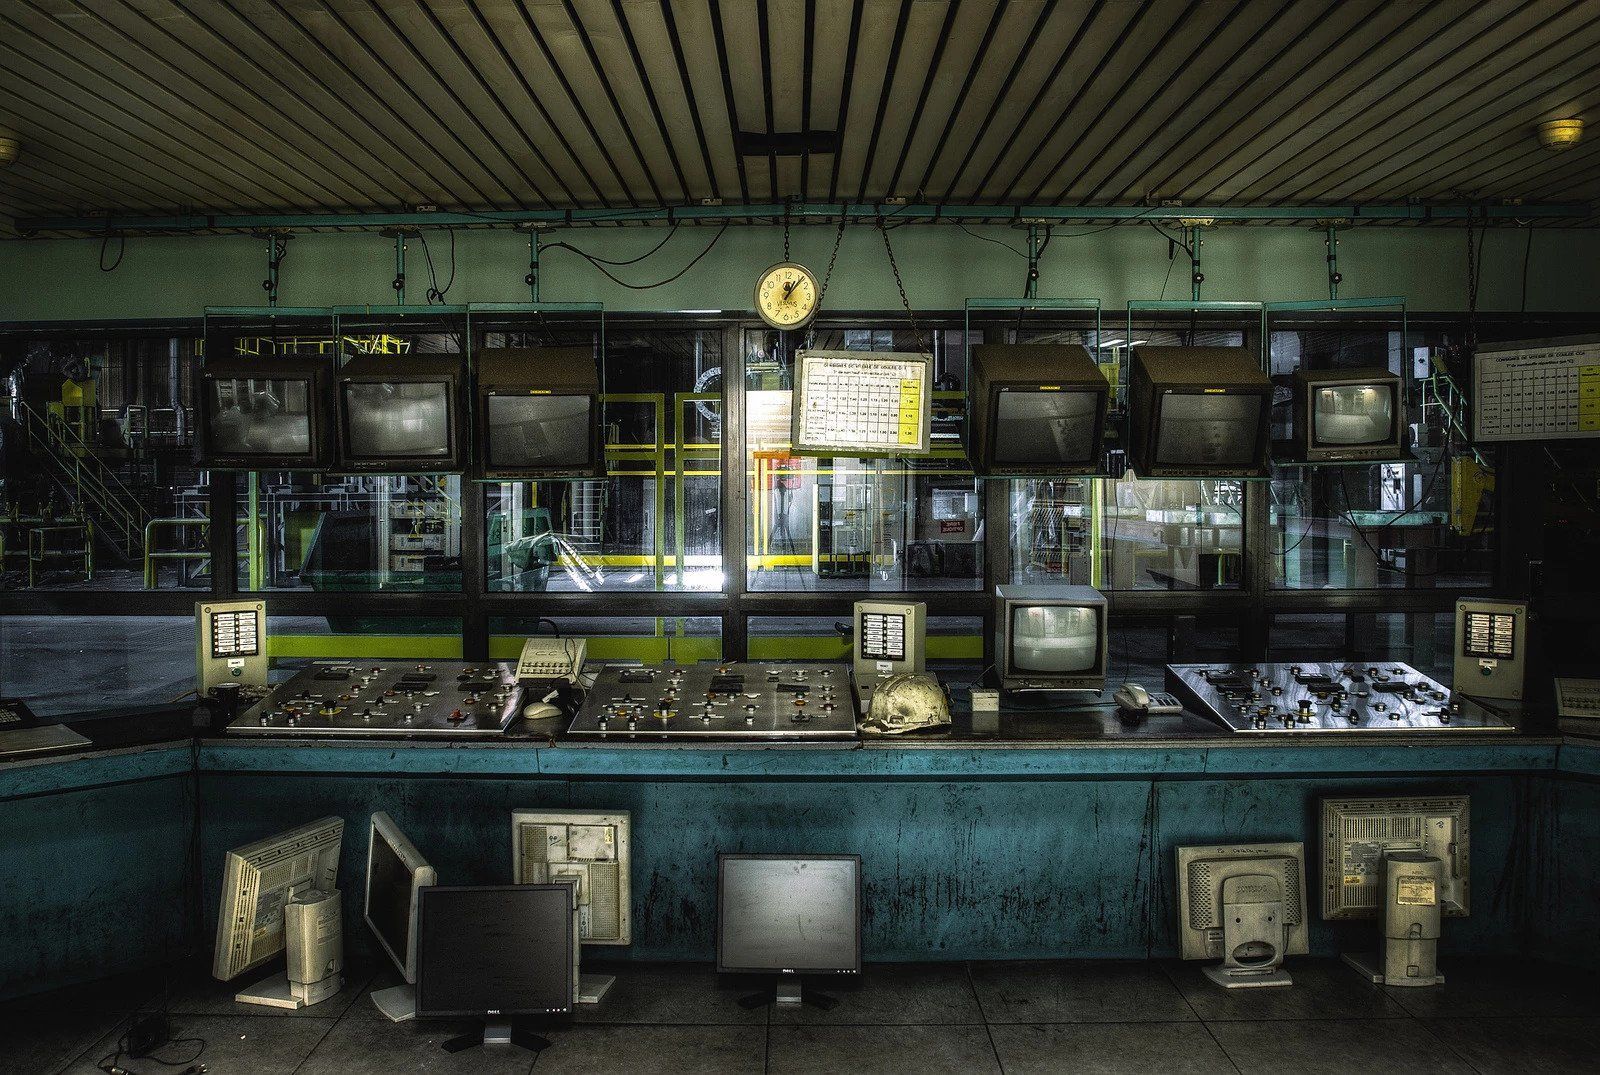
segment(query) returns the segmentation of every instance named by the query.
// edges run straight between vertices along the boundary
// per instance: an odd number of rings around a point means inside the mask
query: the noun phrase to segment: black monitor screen
[[[1015,464],[1086,463],[1091,461],[1101,396],[1096,392],[1012,390],[1001,391],[998,396],[994,432],[994,462]]]
[[[593,397],[585,395],[512,395],[492,394],[488,396],[489,463],[497,467],[541,467],[584,466],[591,462],[591,418]]]
[[[451,385],[447,382],[400,383],[354,381],[343,384],[346,423],[344,448],[351,459],[414,458],[447,458],[451,455],[452,441],[450,398]]]
[[[1066,605],[1021,605],[1011,609],[1011,667],[1014,672],[1056,675],[1093,673],[1098,665],[1100,632],[1097,608]]]
[[[1255,465],[1261,425],[1263,396],[1255,394],[1197,393],[1166,392],[1161,399],[1157,435],[1156,460],[1160,465],[1210,467],[1218,466],[1247,467]]]
[[[402,973],[411,973],[406,964],[410,948],[412,876],[400,857],[374,826],[367,882],[366,913],[375,932]]]
[[[1394,425],[1397,411],[1394,386],[1389,384],[1324,386],[1315,388],[1311,415],[1314,443],[1320,447],[1333,447],[1379,445],[1394,441]]]
[[[208,380],[210,450],[217,455],[303,456],[312,454],[312,383],[307,379],[214,378]]]
[[[718,919],[718,969],[731,972],[806,973],[852,973],[860,970],[860,862],[853,856],[773,857],[728,855],[719,858]]]
[[[572,1003],[573,898],[571,884],[472,888],[424,887],[419,897],[417,1016],[554,1014],[570,1012]]]

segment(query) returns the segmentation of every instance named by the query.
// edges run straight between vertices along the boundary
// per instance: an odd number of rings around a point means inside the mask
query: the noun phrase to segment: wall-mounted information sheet
[[[1551,345],[1479,351],[1474,360],[1474,438],[1481,442],[1527,441],[1600,437],[1600,342]]]

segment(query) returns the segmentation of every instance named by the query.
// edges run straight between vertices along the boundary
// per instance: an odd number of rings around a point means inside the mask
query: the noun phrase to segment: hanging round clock
[[[785,262],[771,266],[759,276],[755,290],[755,305],[760,316],[768,325],[779,330],[804,328],[815,316],[818,310],[820,295],[816,278],[808,269],[796,263]]]

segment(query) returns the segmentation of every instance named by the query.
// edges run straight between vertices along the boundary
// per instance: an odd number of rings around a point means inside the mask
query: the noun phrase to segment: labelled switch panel
[[[518,714],[520,694],[510,662],[490,662],[369,660],[365,661],[321,661],[301,670],[235,719],[226,730],[231,735],[333,737],[480,737],[500,735]]]
[[[568,732],[573,737],[622,741],[674,739],[775,740],[852,740],[856,738],[856,712],[847,665],[782,663],[735,663],[653,667],[603,667]]]

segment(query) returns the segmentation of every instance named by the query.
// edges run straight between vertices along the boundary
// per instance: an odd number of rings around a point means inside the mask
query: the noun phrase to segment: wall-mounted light
[[[1538,135],[1541,143],[1544,147],[1553,151],[1562,151],[1571,148],[1581,140],[1585,122],[1579,118],[1569,118],[1544,121],[1538,125]]]
[[[15,136],[0,132],[0,166],[10,165],[18,159],[21,145],[20,140]]]

